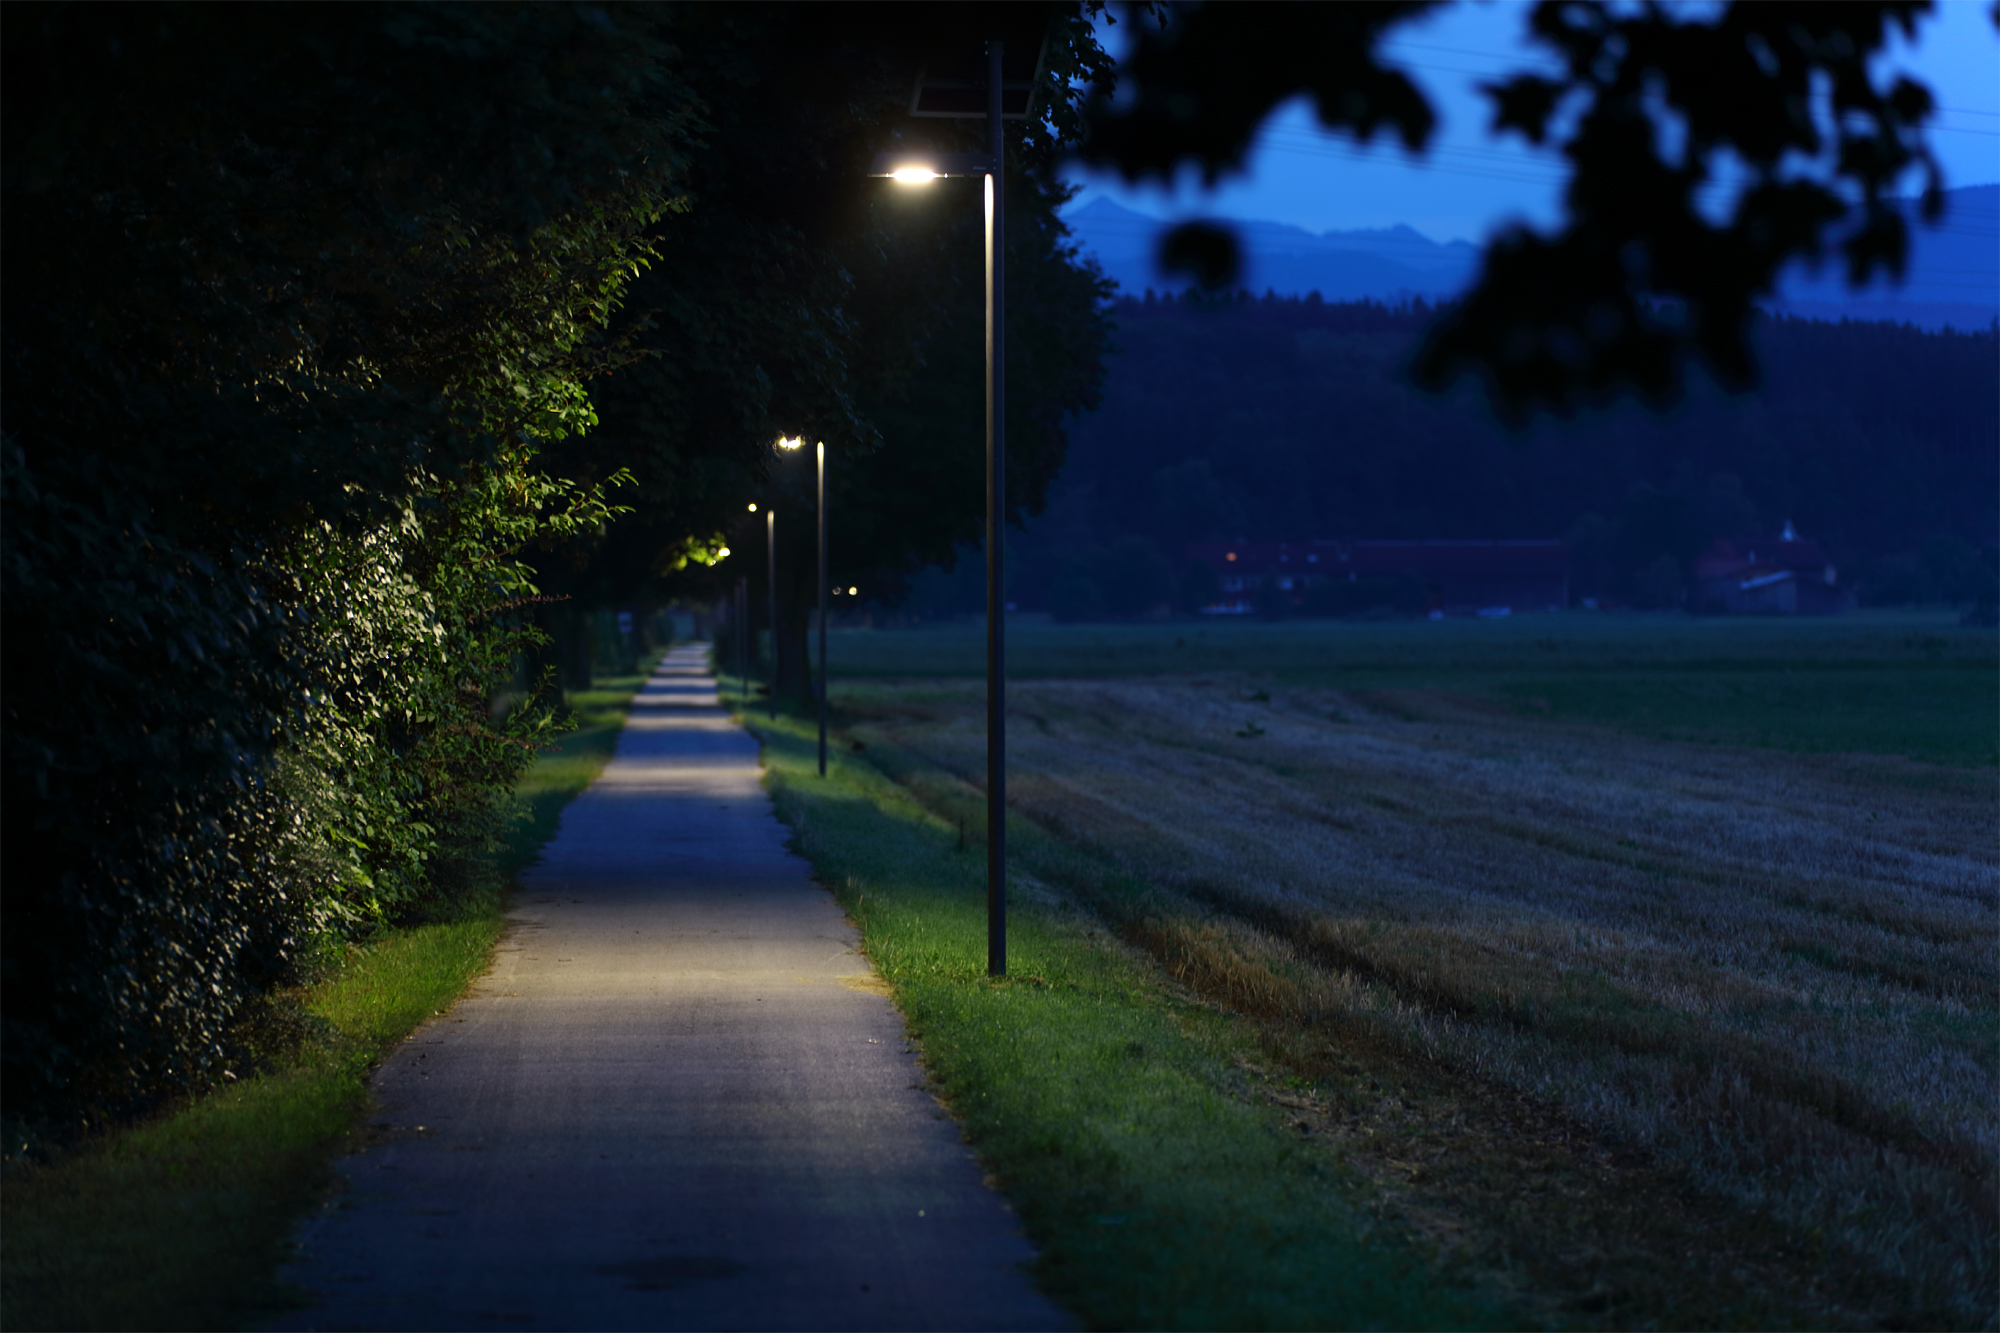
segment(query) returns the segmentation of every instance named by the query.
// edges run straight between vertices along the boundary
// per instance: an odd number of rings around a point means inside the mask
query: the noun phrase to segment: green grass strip
[[[771,724],[758,709],[746,718],[763,742],[768,784],[796,845],[860,927],[869,956],[892,989],[938,1088],[1041,1251],[1038,1276],[1047,1292],[1094,1328],[1408,1328],[1485,1326],[1501,1317],[1441,1287],[1424,1251],[1372,1223],[1359,1183],[1326,1152],[1290,1136],[1255,1087],[1256,1038],[1248,1026],[1180,996],[1152,967],[1122,948],[1092,918],[1013,897],[1008,979],[985,976],[984,854],[867,762],[836,749],[826,779],[817,778],[813,722],[786,716]]]
[[[322,1196],[331,1179],[331,1167],[368,1105],[366,1078],[379,1056],[426,1018],[446,1006],[482,971],[504,924],[497,906],[467,919],[390,932],[352,952],[335,977],[312,990],[303,1009],[321,1024],[321,1034],[271,1071],[224,1086],[170,1114],[111,1135],[44,1166],[10,1168],[0,1212],[6,1235],[6,1259],[0,1275],[0,1323],[10,1330],[235,1328],[266,1318],[296,1303],[277,1281],[296,1220]]]
[[[504,925],[503,904],[493,901],[457,920],[385,932],[351,950],[332,974],[296,998],[307,1037],[266,1061],[266,1071],[232,1082],[156,1119],[106,1135],[47,1164],[9,1163],[0,1199],[6,1261],[0,1267],[0,1326],[9,1329],[236,1329],[268,1320],[298,1301],[278,1280],[298,1219],[326,1195],[337,1158],[360,1145],[357,1128],[370,1106],[366,1079],[377,1061],[424,1020],[448,1007],[486,967]],[[611,756],[627,708],[644,676],[600,678],[595,689],[570,696],[580,726],[540,760],[520,785],[531,814],[506,853],[510,871],[526,864],[553,833],[562,808],[592,782]]]

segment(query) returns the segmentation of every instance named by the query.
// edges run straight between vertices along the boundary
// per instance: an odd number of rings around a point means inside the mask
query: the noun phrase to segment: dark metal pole
[[[986,575],[988,608],[987,703],[988,968],[991,976],[1004,976],[1006,971],[1006,917],[1004,620],[1005,616],[1004,542],[1005,498],[1004,355],[1004,144],[1002,113],[1002,41],[994,40],[987,43],[988,71],[987,106],[990,166],[986,179],[986,292],[987,452]]]
[[[770,651],[767,669],[769,715],[773,720],[776,716],[777,651],[776,646],[777,605],[775,545],[775,506],[767,507],[767,558],[768,628]]]
[[[823,441],[817,443],[818,574],[818,598],[819,614],[818,637],[819,654],[818,691],[818,769],[820,777],[825,777],[827,766],[827,629],[829,592],[828,575],[828,528],[825,479],[826,469],[825,445]]]

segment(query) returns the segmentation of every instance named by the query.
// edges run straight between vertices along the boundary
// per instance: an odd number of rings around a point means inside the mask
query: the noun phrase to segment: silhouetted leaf
[[[1229,288],[1236,282],[1240,267],[1240,249],[1234,230],[1224,224],[1208,221],[1192,221],[1171,229],[1162,240],[1159,263],[1164,272],[1188,274],[1202,288],[1213,291]]]

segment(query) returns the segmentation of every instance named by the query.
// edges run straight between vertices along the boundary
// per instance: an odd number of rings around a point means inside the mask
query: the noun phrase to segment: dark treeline
[[[1623,402],[1510,430],[1476,382],[1439,396],[1413,388],[1405,371],[1435,308],[1286,298],[1160,299],[1150,294],[1114,304],[1120,352],[1111,359],[1103,406],[1074,425],[1069,459],[1046,514],[1019,543],[1017,587],[1022,601],[1044,607],[1091,581],[1107,614],[1135,614],[1177,591],[1185,543],[1207,539],[1569,539],[1576,593],[1652,605],[1674,602],[1685,584],[1659,578],[1663,558],[1683,574],[1714,537],[1777,533],[1787,520],[1824,546],[1863,601],[1967,600],[1965,564],[1989,563],[2000,525],[2000,369],[1994,331],[1930,334],[1906,326],[1762,319],[1755,334],[1764,373],[1757,392],[1731,395],[1697,379],[1665,415]],[[919,605],[954,610],[969,590],[932,582]]]

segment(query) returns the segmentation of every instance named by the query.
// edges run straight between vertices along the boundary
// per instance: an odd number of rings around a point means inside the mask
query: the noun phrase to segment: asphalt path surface
[[[840,909],[790,852],[762,787],[755,743],[721,711],[699,646],[674,650],[640,694],[604,775],[565,811],[559,834],[530,873],[492,971],[454,1009],[424,1025],[376,1074],[379,1140],[341,1165],[347,1187],[303,1228],[288,1279],[320,1302],[278,1323],[285,1329],[1051,1328],[1072,1324],[1024,1275],[1033,1251],[924,1083],[904,1030]]]

